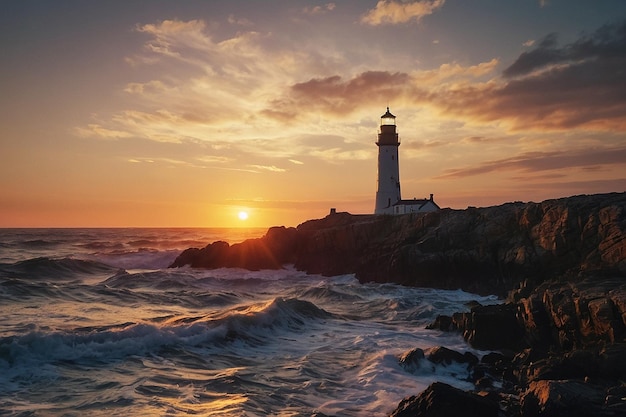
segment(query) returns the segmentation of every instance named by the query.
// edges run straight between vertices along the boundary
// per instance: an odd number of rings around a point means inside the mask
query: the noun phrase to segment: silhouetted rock
[[[465,354],[440,346],[428,349],[425,353],[425,357],[430,361],[434,363],[448,365],[454,362],[469,365],[467,366],[472,366],[478,363],[478,358],[470,352],[466,352]]]
[[[472,393],[463,391],[443,383],[435,382],[419,395],[405,398],[392,413],[389,417],[449,417],[453,416],[474,417],[497,417],[499,408],[497,403]]]
[[[294,251],[297,243],[296,238],[297,233],[296,228],[274,227],[269,229],[264,237],[255,239],[249,239],[241,243],[230,245],[226,242],[220,241],[207,245],[204,249],[191,248],[184,251],[177,257],[170,267],[179,267],[187,265],[197,268],[215,269],[225,267],[235,267],[253,270],[282,268],[284,264],[293,262]]]
[[[468,342],[474,347],[478,349],[518,349],[524,345],[524,330],[518,321],[516,314],[517,310],[516,306],[512,304],[479,306],[472,308],[469,313],[458,313],[453,316],[451,328],[460,330]]]

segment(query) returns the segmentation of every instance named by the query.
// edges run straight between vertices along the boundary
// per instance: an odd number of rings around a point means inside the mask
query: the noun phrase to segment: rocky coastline
[[[437,382],[420,394],[402,401],[391,416],[623,416],[626,411],[626,192],[577,196],[534,203],[509,203],[499,206],[396,216],[351,215],[347,213],[333,213],[322,219],[308,221],[295,228],[274,227],[264,237],[230,245],[224,242],[215,242],[204,247],[185,250],[171,266],[178,267],[186,265],[203,268],[238,267],[250,269],[276,269],[290,263],[300,270],[326,275],[354,273],[361,282],[392,282],[404,285],[456,289],[483,294],[495,294],[507,299],[505,303],[492,306],[472,305],[470,311],[440,317],[428,327],[435,331],[459,331],[472,347],[494,353],[472,358],[442,348],[436,354],[409,348],[399,362],[408,367],[419,367],[420,361],[452,361],[467,364],[476,388],[470,393]]]

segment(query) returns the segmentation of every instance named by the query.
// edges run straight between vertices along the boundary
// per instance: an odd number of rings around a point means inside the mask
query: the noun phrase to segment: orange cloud
[[[411,88],[411,76],[405,73],[382,71],[366,71],[347,81],[338,75],[324,78],[315,78],[305,82],[295,84],[290,87],[285,96],[271,101],[270,106],[262,112],[267,116],[284,120],[296,119],[301,114],[307,114],[312,111],[342,115],[348,114],[366,103],[379,102],[386,102]]]
[[[440,0],[426,1],[426,0],[410,2],[399,2],[392,0],[380,0],[375,7],[362,17],[361,22],[367,24],[375,26],[385,24],[392,24],[405,23],[413,20],[418,21],[423,17],[431,14],[436,10],[444,6],[445,0]]]
[[[116,130],[104,127],[101,125],[96,123],[92,123],[87,125],[86,127],[77,127],[73,130],[78,136],[84,138],[89,137],[93,137],[101,139],[105,139],[114,140],[128,138],[134,136],[126,131]]]

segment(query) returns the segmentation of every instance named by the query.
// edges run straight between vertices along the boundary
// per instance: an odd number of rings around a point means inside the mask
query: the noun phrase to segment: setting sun
[[[247,220],[249,216],[247,211],[239,211],[238,216],[239,219],[243,221],[243,220]]]

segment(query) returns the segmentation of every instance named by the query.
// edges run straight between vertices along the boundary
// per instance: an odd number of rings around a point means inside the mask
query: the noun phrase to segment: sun
[[[239,211],[238,216],[239,219],[243,221],[243,220],[247,220],[249,216],[247,211]]]

